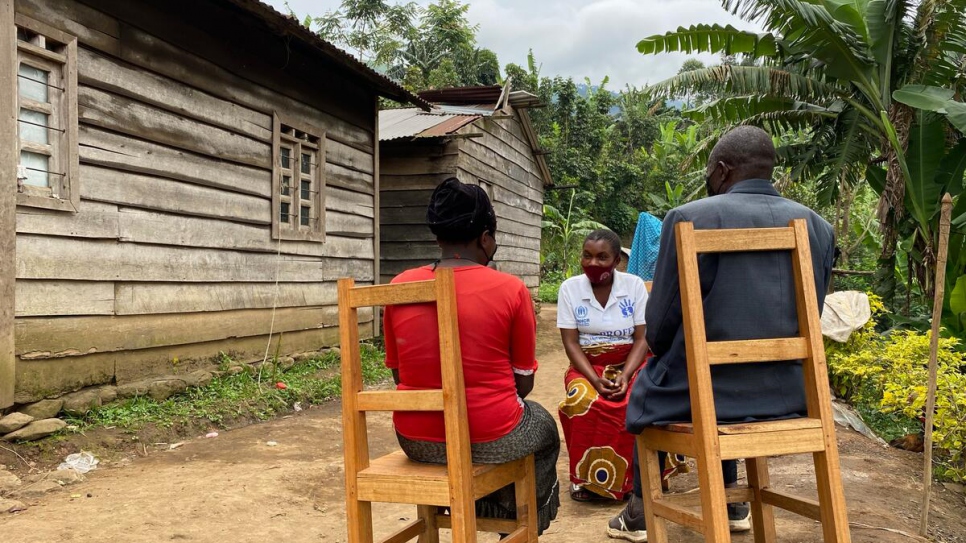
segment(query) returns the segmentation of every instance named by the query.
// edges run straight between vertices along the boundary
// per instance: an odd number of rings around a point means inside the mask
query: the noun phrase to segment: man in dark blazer
[[[691,420],[690,404],[674,224],[692,221],[696,229],[784,227],[793,219],[803,218],[807,221],[818,304],[821,309],[830,279],[835,245],[832,227],[814,211],[780,196],[770,181],[775,162],[775,150],[770,136],[758,127],[742,126],[725,134],[712,151],[705,176],[709,197],[669,211],[664,221],[654,281],[646,309],[647,341],[655,357],[643,368],[635,381],[628,404],[626,424],[628,431],[638,435],[646,426]],[[737,340],[795,336],[799,332],[791,258],[787,252],[752,252],[699,255],[700,278],[708,341]],[[731,422],[798,417],[806,414],[802,365],[798,362],[782,361],[749,365],[724,365],[711,368],[717,418],[722,422]],[[625,510],[608,524],[608,536],[637,542],[646,540],[638,468],[635,457],[635,492]],[[729,504],[729,517],[733,531],[751,529],[747,504]],[[723,463],[726,485],[737,483],[737,464],[733,461]]]

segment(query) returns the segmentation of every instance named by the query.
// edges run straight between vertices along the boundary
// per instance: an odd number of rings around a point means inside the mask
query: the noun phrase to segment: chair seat
[[[391,503],[405,503],[444,506],[450,505],[450,492],[447,466],[417,462],[410,459],[400,450],[371,461],[370,466],[358,473],[358,491],[360,500]],[[525,462],[528,456],[512,462],[501,464],[474,464],[472,470],[474,499],[478,499],[510,484],[522,477],[525,469]]]
[[[824,450],[825,438],[821,420],[810,418],[798,418],[785,420],[723,424],[717,426],[721,455],[721,459],[735,459],[815,452]],[[694,428],[692,423],[676,423],[667,426],[647,428],[642,435],[649,444],[653,444],[655,449],[694,456]]]

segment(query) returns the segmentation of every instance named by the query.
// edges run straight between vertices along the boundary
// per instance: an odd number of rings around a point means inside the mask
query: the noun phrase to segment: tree
[[[440,63],[437,67],[430,72],[427,81],[428,88],[433,89],[440,89],[460,86],[461,79],[454,62],[452,58],[446,57]]]
[[[700,106],[706,102],[711,97],[707,91],[699,89],[694,89],[686,92],[678,98],[683,100],[686,107]],[[678,75],[689,72],[706,69],[705,64],[700,60],[691,58],[684,61],[678,71]]]
[[[466,15],[470,6],[458,0],[438,0],[423,9],[413,2],[398,4],[383,0],[342,0],[339,9],[326,11],[322,16],[305,18],[307,27],[314,27],[319,36],[354,53],[364,62],[403,83],[409,89],[416,92],[430,88],[466,85],[493,85],[500,80],[499,60],[493,51],[475,46],[478,27],[470,24]]]
[[[419,7],[413,2],[402,4],[390,4],[384,0],[343,0],[337,10],[330,10],[317,17],[306,17],[307,26],[315,25],[317,34],[324,39],[353,52],[365,63],[376,65],[387,65],[395,61],[397,49],[407,40],[411,38],[414,32],[413,21]]]
[[[657,85],[655,90],[669,94],[715,86],[723,95],[689,113],[691,119],[717,121],[726,126],[742,123],[759,124],[777,133],[795,129],[808,134],[809,140],[780,149],[795,179],[812,178],[826,197],[833,199],[844,181],[850,187],[867,180],[880,195],[879,208],[883,241],[879,287],[888,301],[894,291],[897,246],[900,236],[909,241],[909,253],[917,262],[919,283],[925,293],[930,292],[939,197],[944,190],[963,191],[962,140],[966,125],[966,106],[953,99],[963,93],[966,44],[966,5],[960,0],[925,0],[916,3],[898,0],[863,0],[855,2],[796,0],[723,0],[723,7],[747,20],[760,24],[769,32],[758,34],[716,25],[698,25],[641,40],[637,49],[646,54],[675,51],[732,55],[744,54],[761,63],[753,66],[725,65],[683,73]],[[949,276],[956,279],[966,268],[966,250],[962,261],[950,265],[958,268]],[[965,199],[957,210],[966,212]]]

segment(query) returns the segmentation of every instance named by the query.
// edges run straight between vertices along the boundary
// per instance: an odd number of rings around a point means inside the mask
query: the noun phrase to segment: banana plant
[[[710,121],[726,126],[756,124],[778,133],[795,129],[810,134],[809,140],[779,150],[795,177],[815,179],[828,198],[835,198],[843,172],[852,185],[868,181],[880,191],[879,216],[884,241],[880,260],[887,268],[894,269],[899,233],[912,230],[925,255],[932,255],[937,231],[935,214],[943,186],[962,191],[962,176],[944,182],[936,180],[936,169],[966,132],[966,108],[961,101],[966,85],[966,1],[951,0],[722,0],[723,8],[766,29],[764,33],[742,31],[730,26],[696,25],[644,39],[637,46],[643,55],[672,51],[750,56],[759,62],[754,66],[725,65],[682,73],[652,87],[654,94],[671,96],[697,89],[715,88],[718,98],[687,113],[698,121]],[[926,258],[920,277],[932,276],[931,262]]]
[[[587,234],[599,228],[607,228],[603,224],[586,217],[582,209],[576,205],[577,191],[572,188],[567,208],[565,212],[549,204],[543,206],[544,217],[542,221],[543,239],[543,245],[541,255],[541,264],[544,269],[552,268],[563,273],[566,278],[575,275],[580,271],[580,253],[583,241]]]

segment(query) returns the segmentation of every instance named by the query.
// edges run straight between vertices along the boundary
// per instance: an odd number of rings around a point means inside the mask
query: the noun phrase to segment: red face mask
[[[613,276],[614,269],[616,268],[616,263],[608,267],[596,265],[582,266],[584,272],[592,284],[598,284],[606,281]]]

